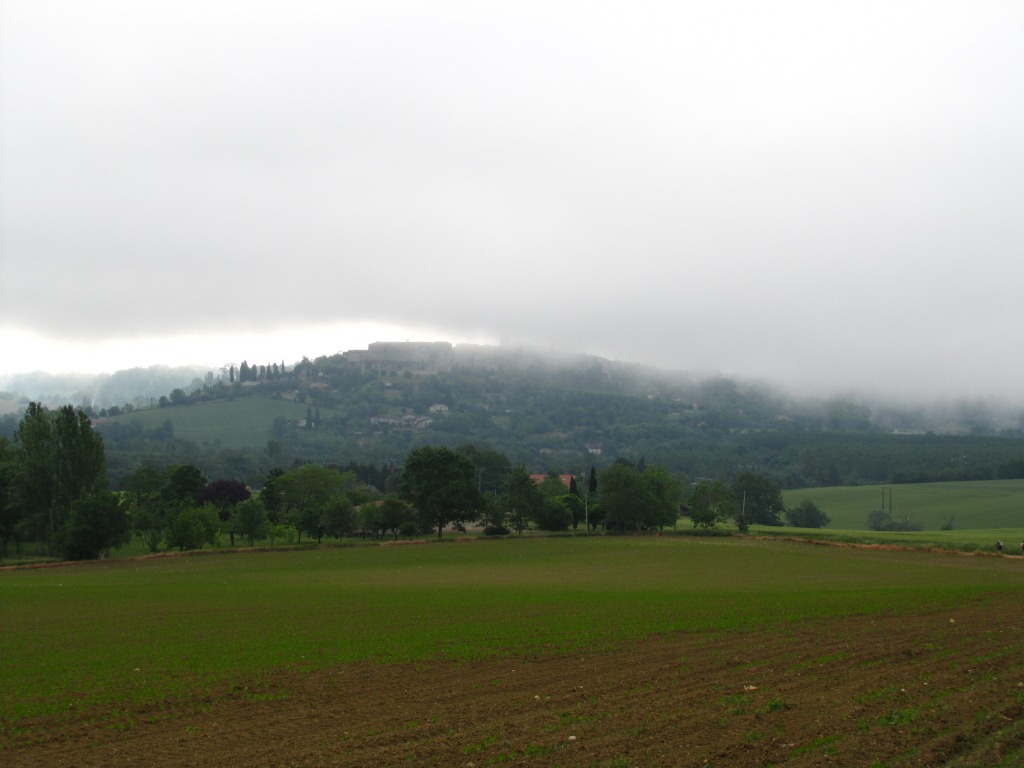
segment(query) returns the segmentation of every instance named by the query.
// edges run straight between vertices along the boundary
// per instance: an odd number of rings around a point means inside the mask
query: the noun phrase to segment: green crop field
[[[233,680],[248,679],[279,669],[310,671],[362,660],[479,659],[513,654],[611,648],[650,635],[680,630],[789,632],[802,620],[939,608],[995,594],[1019,593],[1024,584],[1021,558],[978,557],[830,547],[754,539],[654,536],[530,539],[333,548],[251,554],[214,554],[103,562],[0,572],[3,630],[0,635],[0,722],[97,706],[133,705],[188,697]]]
[[[140,423],[144,430],[153,430],[169,420],[173,425],[175,437],[191,441],[201,446],[219,446],[225,448],[263,448],[271,437],[274,419],[280,417],[290,420],[306,419],[307,405],[289,400],[252,397],[233,400],[219,400],[187,406],[145,409],[115,417],[115,421],[125,424]],[[329,409],[321,409],[325,415]]]
[[[907,518],[927,530],[938,531],[950,523],[955,530],[1024,529],[1024,480],[1005,480],[894,485],[885,487],[885,509],[889,509],[891,491],[892,516],[899,521]],[[805,499],[813,500],[831,519],[829,530],[865,530],[868,512],[883,508],[883,486],[843,486],[839,487],[798,489],[783,491],[786,507],[796,506]],[[995,530],[988,538],[994,540]]]

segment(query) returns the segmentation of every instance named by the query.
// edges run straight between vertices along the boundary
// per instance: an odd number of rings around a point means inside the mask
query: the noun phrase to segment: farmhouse
[[[564,473],[557,476],[566,487],[569,493],[578,494],[576,480],[574,475],[568,473]],[[544,474],[531,474],[530,479],[536,484],[542,483],[548,476]]]
[[[399,416],[374,416],[370,417],[370,423],[375,426],[386,426],[395,428],[415,430],[422,429],[432,423],[432,419],[424,416],[418,416],[410,414]]]

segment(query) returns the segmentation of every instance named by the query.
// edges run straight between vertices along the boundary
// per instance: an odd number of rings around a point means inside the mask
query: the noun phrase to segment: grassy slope
[[[494,655],[606,647],[638,637],[674,630],[730,631],[755,629],[790,632],[795,622],[822,617],[918,610],[1024,588],[1024,572],[1017,558],[964,557],[875,550],[811,547],[788,542],[730,538],[705,540],[688,537],[594,537],[341,548],[246,555],[212,555],[94,563],[54,568],[0,572],[0,605],[4,606],[4,630],[0,635],[0,720],[105,703],[158,701],[285,667],[311,671],[359,659],[479,658]]]
[[[290,400],[249,397],[232,400],[220,400],[187,406],[147,409],[119,416],[115,420],[125,424],[140,423],[145,431],[155,429],[169,419],[173,425],[175,436],[204,446],[218,443],[225,448],[263,448],[272,436],[273,420],[279,416],[289,420],[305,420],[308,406]]]
[[[887,486],[892,489],[892,507],[894,519],[902,520],[905,515],[928,531],[938,531],[950,518],[956,530],[986,530],[1024,528],[1024,480],[997,480],[990,481],[934,483]],[[865,530],[868,511],[882,507],[882,486],[858,486],[852,487],[810,488],[783,491],[786,506],[795,506],[805,499],[811,499],[832,519],[828,530]],[[887,490],[885,503],[888,510],[889,498]]]

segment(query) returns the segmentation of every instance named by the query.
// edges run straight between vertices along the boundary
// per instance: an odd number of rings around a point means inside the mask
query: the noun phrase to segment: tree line
[[[706,530],[732,523],[743,532],[752,524],[783,525],[783,514],[791,524],[812,527],[827,525],[828,519],[809,502],[794,510],[785,510],[779,486],[767,475],[743,471],[728,485],[708,479],[691,484],[662,466],[621,458],[600,471],[592,466],[586,479],[551,472],[539,477],[494,449],[466,444],[457,449],[428,445],[410,450],[401,466],[298,464],[270,469],[255,493],[248,484],[230,478],[208,479],[195,464],[184,462],[162,467],[140,465],[122,478],[118,492],[109,490],[103,440],[83,411],[67,405],[52,411],[32,402],[11,439],[0,439],[0,538],[4,549],[34,543],[45,554],[70,559],[98,558],[138,537],[152,551],[197,549],[205,546],[312,539],[436,534],[477,524],[487,536],[530,530],[636,532],[676,528],[681,517],[688,517],[695,527]]]

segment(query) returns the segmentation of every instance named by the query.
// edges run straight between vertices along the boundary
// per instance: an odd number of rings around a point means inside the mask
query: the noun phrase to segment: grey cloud
[[[342,3],[18,3],[0,0],[0,325],[83,342],[132,334],[147,338],[217,329],[242,332],[361,320],[558,345],[626,360],[774,378],[793,384],[1020,394],[1021,367],[1007,351],[1024,340],[1021,202],[1024,198],[1024,108],[1017,92],[1024,70],[1024,11],[1012,4],[869,3],[835,9],[812,3],[623,4],[585,3]]]

